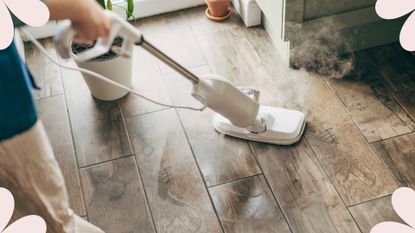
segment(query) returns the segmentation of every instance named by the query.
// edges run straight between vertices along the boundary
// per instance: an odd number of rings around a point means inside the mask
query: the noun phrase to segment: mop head
[[[303,112],[268,106],[260,106],[259,108],[258,115],[262,122],[262,125],[265,125],[264,129],[259,132],[252,132],[252,128],[243,128],[237,127],[226,118],[219,114],[215,114],[213,118],[213,127],[219,132],[226,135],[248,140],[273,144],[282,145],[290,145],[299,141],[304,131],[306,123],[305,120],[305,116]],[[244,93],[256,102],[258,102],[260,93],[258,90],[247,88],[238,88]]]
[[[214,128],[221,133],[235,137],[248,140],[280,145],[292,145],[300,140],[305,128],[305,118],[304,113],[298,111],[268,106],[260,106],[259,114],[266,126],[265,132],[255,133],[246,128],[240,128],[233,125],[229,120],[218,114],[215,114],[213,121]]]

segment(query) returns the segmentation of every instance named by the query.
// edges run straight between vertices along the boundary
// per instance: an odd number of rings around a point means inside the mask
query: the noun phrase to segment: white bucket
[[[77,62],[78,66],[95,72],[100,74],[112,80],[128,87],[132,88],[132,58],[118,57],[109,60],[97,61]],[[87,84],[92,95],[99,100],[110,101],[118,99],[128,94],[128,91],[122,89],[114,86],[103,81],[95,79],[89,76],[90,75],[82,74]]]

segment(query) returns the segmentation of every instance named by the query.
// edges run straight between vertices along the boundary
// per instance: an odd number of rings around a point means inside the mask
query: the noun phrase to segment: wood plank
[[[99,227],[106,232],[154,233],[155,232],[147,204],[145,195],[134,159],[132,156],[108,162],[81,170],[81,178],[85,196],[86,205],[88,213],[88,220]]]
[[[407,135],[398,137],[384,141],[373,144],[373,146],[383,160],[387,165],[395,177],[399,182],[401,186],[407,186],[415,189],[415,147],[414,143],[415,139],[415,134]]]
[[[160,102],[170,104],[171,100],[159,69],[156,58],[151,55],[140,47],[136,47],[134,50],[133,64],[132,79],[134,90],[138,91],[141,94],[149,98],[157,100]],[[166,107],[156,105],[136,96],[132,94],[130,94],[121,100],[121,104],[125,118],[157,111],[162,109],[166,109]]]
[[[392,206],[391,201],[391,195],[383,198],[378,199],[368,202],[351,207],[349,207],[351,213],[361,229],[362,233],[369,233],[372,228],[379,223],[386,221],[393,221],[397,222],[404,223],[400,218],[395,212]]]
[[[393,44],[365,51],[367,57],[366,64],[370,66],[389,87],[403,107],[409,114],[414,121],[415,119],[415,96],[412,91],[415,90],[415,81],[413,78],[415,72],[413,68],[415,63],[414,57],[408,52],[402,49],[399,44]]]
[[[274,193],[291,227],[293,233],[300,233],[339,232],[358,233],[360,232],[357,226],[354,222],[347,209],[320,164],[306,140],[303,140],[295,146],[289,147],[278,147],[265,144],[255,143],[252,144],[258,159]]]
[[[393,95],[379,78],[372,72],[367,69],[359,69],[358,73],[348,76],[341,80],[327,79],[330,85],[333,89],[335,93],[340,99],[351,116],[369,142],[374,142],[409,133],[415,129],[415,123],[396,100]]]
[[[136,25],[143,33],[146,39],[162,50],[164,52],[178,62],[188,68],[200,66],[206,64],[207,62],[203,54],[198,45],[197,41],[194,36],[191,28],[188,22],[189,18],[184,15],[183,11],[175,12],[138,20]],[[159,63],[162,73],[164,74],[170,71],[167,66],[160,62]]]
[[[209,33],[199,34],[195,34],[208,61],[213,73],[218,74],[233,82],[237,85],[244,86],[254,86],[262,88],[262,85],[258,85],[266,74],[263,66],[258,59],[257,55],[247,38],[242,38],[249,34],[247,29],[237,28],[221,31],[214,31]],[[271,80],[265,78],[268,82]]]
[[[307,96],[308,118],[309,124],[305,135],[312,148],[322,163],[331,180],[347,205],[352,205],[390,194],[398,187],[396,182],[386,167],[379,159],[356,126],[336,99],[334,95],[327,89],[320,77],[307,77],[300,73],[295,74],[291,73],[293,77],[297,78],[298,85],[305,77],[315,82]]]
[[[82,167],[101,162],[126,156],[132,154],[132,150],[129,142],[122,115],[120,106],[118,101],[110,102],[99,101],[93,98],[90,94],[89,90],[80,73],[72,71],[62,70],[64,84],[72,130],[74,137],[75,148],[79,166]],[[72,62],[65,64],[75,65]]]
[[[81,188],[79,175],[71,132],[69,122],[65,100],[63,94],[58,96],[50,97],[37,100],[37,108],[39,116],[44,125],[53,149],[56,158],[58,162],[65,180],[66,188],[68,192],[70,205],[76,214],[81,216],[86,215],[86,212]]]
[[[191,146],[205,180],[207,186],[212,186],[261,173],[257,163],[247,142],[245,141],[222,135],[215,131],[211,123],[214,112],[208,109],[203,112],[197,112],[186,110],[178,110],[179,116],[184,127]],[[190,94],[192,90],[192,84],[177,73],[166,75],[165,80],[167,82],[173,100],[175,104],[185,106],[201,106],[200,102],[196,101]],[[202,75],[211,73],[210,69],[207,65],[196,68],[190,70],[198,75]]]
[[[44,55],[31,43],[25,43],[26,62],[37,84],[41,89],[34,92],[34,95],[36,99],[58,95],[64,93],[61,77],[61,72],[59,67],[54,64]],[[53,44],[52,39],[45,39],[40,41],[47,51],[53,58],[57,59],[57,54]]]
[[[200,174],[198,170],[180,123],[174,110],[166,110],[128,119],[127,123],[138,164],[146,191],[148,196],[149,205],[153,216],[156,228],[158,233],[169,232],[175,232],[179,233],[190,232],[210,233],[222,231]]]
[[[242,232],[247,233],[267,233],[271,232],[286,233],[291,233],[290,229],[279,207],[274,198],[264,177],[261,175],[214,187],[209,189],[216,209],[226,233],[238,233]]]
[[[281,207],[294,233],[319,232],[359,232],[357,227],[312,150],[304,139],[294,147],[281,147],[258,143],[251,144],[262,168]],[[286,106],[299,109],[306,109],[308,96],[303,96],[311,90],[313,81],[324,85],[324,81],[320,79],[312,79],[301,85],[294,83],[292,79],[282,67],[286,67],[272,51],[272,43],[262,29],[247,30],[243,29],[234,29],[225,33],[213,33],[208,37],[198,37],[204,51],[214,72],[224,75],[233,82],[242,86],[252,86],[260,89],[262,95],[261,102],[267,104],[275,106]],[[321,92],[319,88],[315,93]]]
[[[271,65],[278,63],[279,57],[272,54],[272,50],[268,49],[264,42],[260,43],[252,34],[248,34],[251,41],[255,46],[261,60],[272,77],[277,89],[281,91],[277,98],[284,103],[287,107],[299,109],[306,113],[308,125],[305,136],[322,164],[324,168],[346,205],[351,205],[390,194],[397,188],[397,183],[389,173],[388,169],[384,166],[348,115],[340,103],[325,84],[321,77],[308,75],[304,72],[289,70],[284,66]]]
[[[331,180],[347,205],[351,205],[392,193],[397,187],[396,182],[361,134],[333,94],[328,88],[322,78],[309,76],[302,72],[296,72],[287,70],[273,49],[272,44],[262,29],[233,29],[224,33],[212,33],[209,37],[203,36],[197,37],[213,71],[223,75],[238,85],[247,86],[254,86],[262,91],[262,103],[277,106],[284,106],[305,111],[308,116],[308,128],[306,132],[306,136],[312,148],[322,163]]]
[[[230,29],[240,27],[245,27],[245,26],[241,18],[232,6],[233,13],[227,20],[219,22],[208,19],[205,13],[207,6],[200,6],[202,7],[197,7],[187,10],[183,12],[185,18],[192,20],[187,20],[195,34],[200,34],[216,32]]]

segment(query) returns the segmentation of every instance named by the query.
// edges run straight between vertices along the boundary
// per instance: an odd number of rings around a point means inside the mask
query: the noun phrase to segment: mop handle
[[[154,46],[143,38],[140,43],[139,42],[135,44],[140,46],[154,56],[173,69],[189,80],[195,84],[199,82],[199,78],[190,71],[178,63],[161,51]]]
[[[80,62],[84,62],[104,54],[111,50],[112,50],[120,56],[131,57],[133,49],[134,43],[140,42],[142,39],[142,35],[140,31],[136,29],[133,25],[129,24],[126,20],[114,13],[109,11],[105,11],[105,15],[111,24],[111,30],[108,37],[98,37],[93,47],[83,52],[75,54],[71,51],[72,42],[76,35],[76,32],[70,20],[64,20],[61,25],[57,34],[54,38],[55,46],[60,56],[66,59],[71,57]],[[118,37],[124,38],[121,47],[117,47],[113,46],[113,42]]]
[[[65,59],[72,57],[76,61],[84,62],[104,54],[111,50],[119,56],[127,57],[131,57],[133,52],[133,46],[140,46],[189,80],[194,84],[199,83],[199,78],[186,68],[176,62],[147,41],[145,41],[140,31],[121,17],[114,13],[109,11],[105,11],[106,17],[111,21],[111,30],[110,35],[106,38],[98,37],[93,47],[84,52],[75,54],[70,51],[73,39],[76,35],[76,32],[73,28],[69,20],[64,21],[58,33],[54,38],[55,46],[60,56]],[[117,47],[113,46],[113,42],[118,37],[124,38],[121,47]]]

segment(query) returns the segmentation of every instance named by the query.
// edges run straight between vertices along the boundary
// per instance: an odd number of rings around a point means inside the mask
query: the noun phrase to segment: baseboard
[[[404,18],[395,20],[384,20],[377,15],[374,7],[368,7],[366,8],[360,9],[339,14],[307,21],[303,22],[300,26],[300,30],[295,31],[296,35],[291,35],[294,33],[288,30],[287,29],[291,43],[291,48],[295,48],[304,41],[307,40],[307,35],[319,33],[324,29],[325,34],[334,33],[340,33],[341,37],[349,39],[349,51],[355,51],[397,41],[399,37],[400,28],[404,21]]]
[[[339,30],[347,28],[355,27],[361,25],[372,23],[384,20],[379,17],[376,13],[374,5],[373,7],[369,7],[355,10],[325,17],[315,19],[306,21],[304,21],[302,27],[304,32],[315,30],[323,26],[327,26],[329,24]]]

